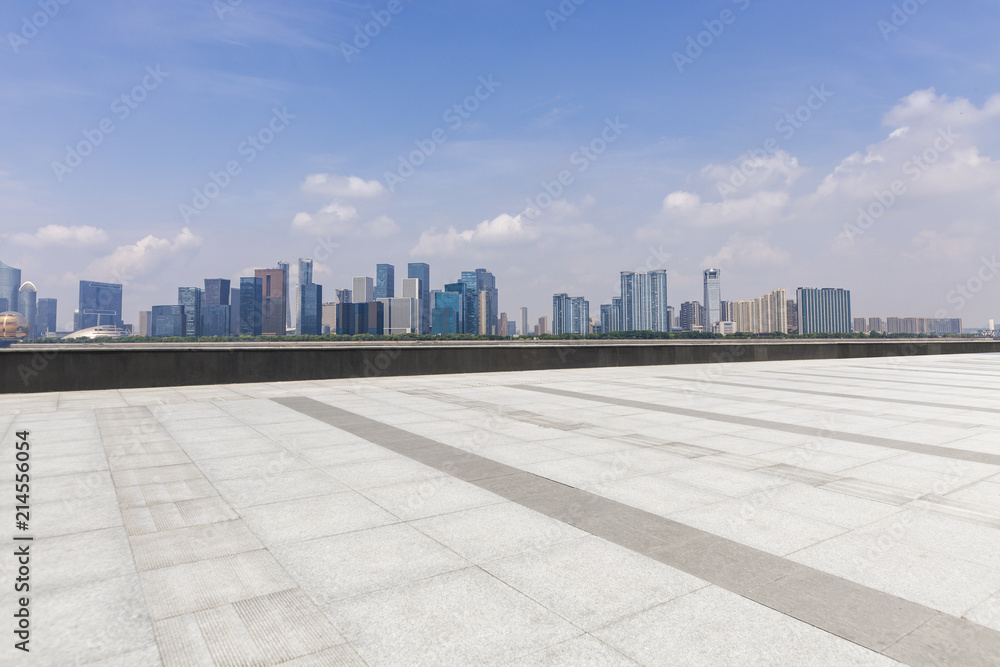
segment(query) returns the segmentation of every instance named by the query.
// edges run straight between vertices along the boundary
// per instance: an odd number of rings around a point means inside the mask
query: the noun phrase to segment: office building
[[[178,289],[178,305],[184,306],[184,331],[183,335],[187,337],[202,337],[202,317],[203,289],[192,287],[182,287]]]
[[[341,335],[385,335],[385,304],[383,300],[363,303],[347,303],[337,304],[337,333]]]
[[[445,291],[434,291],[431,297],[433,302],[431,328],[432,335],[449,335],[461,333],[465,301],[464,283],[446,285]]]
[[[665,269],[645,273],[621,272],[621,289],[622,331],[648,331],[669,332],[671,327],[668,320],[667,287],[667,274]]]
[[[19,287],[18,298],[18,305],[17,312],[21,313],[27,319],[29,327],[29,332],[28,339],[41,338],[37,317],[37,290],[33,283],[27,281]]]
[[[282,272],[281,281],[281,292],[280,297],[282,300],[284,314],[283,318],[284,326],[283,330],[275,335],[285,335],[289,333],[288,329],[294,327],[294,322],[292,310],[293,305],[293,301],[290,297],[290,266],[288,262],[277,262],[277,268]],[[277,326],[277,318],[273,318],[272,326]],[[264,329],[266,335],[269,328],[265,322]],[[278,303],[272,303],[271,307],[277,307]],[[267,286],[265,281],[265,296],[267,293]]]
[[[500,313],[496,335],[503,337],[508,337],[508,326],[509,324],[507,314],[504,312]]]
[[[525,307],[520,307],[520,335],[525,336],[529,335],[528,324],[528,309]]]
[[[413,330],[412,333],[424,333],[426,328],[429,334],[429,326],[425,328],[424,321],[424,313],[426,310],[428,319],[430,318],[430,308],[425,308],[425,306],[429,306],[430,296],[428,291],[425,301],[423,279],[419,278],[407,278],[402,280],[402,288],[401,297],[413,299],[416,303],[416,319],[412,326]]]
[[[736,323],[731,321],[718,321],[713,327],[712,332],[720,335],[727,336],[736,333]]]
[[[710,331],[714,330],[714,325],[723,319],[721,309],[721,271],[718,269],[708,269],[704,271],[704,302],[703,317],[705,318],[702,323],[705,327],[706,331]]]
[[[19,289],[22,284],[21,277],[21,270],[7,265],[0,261],[0,312],[17,312],[19,303]]]
[[[669,325],[671,333],[677,328],[677,320],[675,314],[675,310],[672,306],[668,306],[667,311],[667,321]]]
[[[756,334],[787,333],[788,328],[786,291],[782,288],[752,300],[732,301],[728,304],[731,315],[731,320],[735,326],[735,331]]]
[[[241,296],[241,291],[239,286],[230,289],[230,336],[240,336],[240,331]]]
[[[394,286],[395,284],[394,270],[394,266],[390,264],[377,264],[376,271],[376,279],[374,291],[374,299],[395,298]]]
[[[428,264],[424,263],[410,263],[408,266],[408,279],[417,279],[421,280],[419,297],[420,303],[420,328],[419,333],[426,334],[430,332],[430,313],[431,309],[430,296],[430,268]]]
[[[325,331],[336,333],[337,329],[337,303],[334,302],[330,303],[322,303],[322,326]]]
[[[384,330],[386,335],[402,335],[419,333],[421,315],[420,302],[415,298],[403,296],[383,299],[377,302],[384,306],[385,317],[384,322]],[[412,279],[413,284],[419,285],[419,279]],[[403,280],[405,293],[405,283],[409,280]]]
[[[363,276],[353,277],[352,301],[356,303],[367,303],[374,300],[374,284],[372,278]]]
[[[123,328],[122,300],[123,288],[120,284],[105,283],[92,281],[80,281],[79,288],[79,321],[77,330],[95,327],[102,325]]]
[[[467,294],[465,319],[466,333],[489,335],[495,335],[498,319],[498,292],[494,275],[485,269],[480,268],[473,271],[462,272],[461,282],[465,283],[467,288]],[[481,304],[486,310],[481,310]]]
[[[299,324],[297,332],[301,335],[321,335],[323,329],[322,314],[322,286],[310,282],[299,286],[300,303],[299,308]]]
[[[57,299],[53,298],[38,298],[38,313],[39,331],[40,337],[50,333],[57,333]]]
[[[287,264],[284,264],[284,268],[270,269],[257,269],[254,276],[262,280],[262,304],[261,308],[262,320],[262,331],[261,336],[285,336],[288,328],[286,323],[287,307],[285,296],[288,290],[285,281],[287,274]]]
[[[147,337],[151,336],[152,315],[152,311],[139,311],[138,325],[139,327],[138,335],[141,337]]]
[[[162,305],[152,307],[151,314],[150,336],[159,338],[166,337],[184,337],[186,328],[185,307],[181,305]]]
[[[239,313],[239,336],[261,336],[263,331],[263,312],[264,286],[262,277],[240,277]]]
[[[701,323],[703,320],[702,307],[701,303],[697,301],[687,302],[682,303],[680,313],[680,329],[686,331],[694,331],[703,330]]]
[[[334,292],[334,304],[347,303],[351,303],[353,299],[352,298],[352,289],[336,289]]]
[[[227,337],[231,335],[232,306],[228,305],[203,306],[201,314],[201,337]]]
[[[549,332],[549,320],[548,316],[543,316],[539,318],[538,323],[536,327],[536,335],[547,335]]]
[[[850,291],[839,288],[798,288],[797,293],[799,333],[804,334],[813,334],[820,333],[835,334],[850,333],[852,324]]]
[[[228,279],[205,279],[204,284],[203,306],[211,306],[230,305],[231,293],[231,281]]]

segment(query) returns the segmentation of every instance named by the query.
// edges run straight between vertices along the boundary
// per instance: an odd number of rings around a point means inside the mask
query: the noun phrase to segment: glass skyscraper
[[[798,288],[797,294],[799,334],[824,333],[851,333],[852,327],[851,304],[850,291],[839,288]]]
[[[304,335],[322,335],[322,286],[311,283],[300,285],[299,324],[299,334]]]
[[[122,285],[90,281],[80,281],[79,290],[79,329],[85,329],[102,325],[123,328],[122,311],[122,301],[123,289]]]
[[[40,298],[38,301],[38,310],[39,334],[43,335],[48,332],[57,332],[57,299],[53,298]]]
[[[284,268],[280,266],[276,269],[259,269],[255,271],[255,277],[260,278],[262,282],[263,299],[261,307],[262,317],[262,335],[275,336],[284,336],[287,332],[287,322],[286,318],[288,310],[287,299],[288,290],[287,281],[287,264],[283,264]]]
[[[185,337],[185,307],[181,305],[164,305],[162,306],[153,306],[151,312],[150,337]]]
[[[445,335],[461,333],[465,301],[464,284],[459,283],[446,286],[446,291],[436,291],[432,293],[433,303],[431,329],[432,335]],[[447,287],[460,288],[448,290]]]
[[[0,312],[17,311],[19,303],[19,291],[21,284],[21,270],[7,265],[0,260]]]
[[[32,282],[28,281],[19,288],[18,311],[28,320],[30,331],[28,338],[39,338],[41,333],[39,329],[37,314],[37,290]]]
[[[430,313],[431,309],[430,296],[430,268],[428,264],[424,263],[410,263],[408,266],[408,279],[414,279],[415,278],[421,280],[419,297],[420,303],[420,320],[419,333],[426,334],[430,332]]]
[[[702,322],[706,331],[711,331],[715,324],[722,320],[721,313],[721,273],[719,269],[708,269],[704,271],[704,294],[703,309],[704,322]]]
[[[390,264],[377,264],[376,279],[374,294],[375,299],[395,297],[394,288],[395,283],[394,270],[394,266]]]
[[[263,317],[262,313],[263,293],[263,280],[259,277],[240,277],[239,330],[239,335],[260,336],[263,330]]]

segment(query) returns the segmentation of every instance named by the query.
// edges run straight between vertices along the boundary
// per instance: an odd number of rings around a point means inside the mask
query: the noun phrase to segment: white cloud
[[[735,234],[730,236],[724,246],[714,255],[703,258],[702,266],[720,268],[725,270],[733,267],[746,268],[758,268],[778,266],[787,264],[791,258],[791,254],[787,251],[770,243],[766,236],[745,236],[741,234]]]
[[[182,251],[199,246],[202,239],[195,235],[188,227],[184,227],[172,241],[149,234],[135,243],[119,246],[109,255],[94,262],[88,272],[103,276],[107,279],[128,283],[139,278],[155,275]]]
[[[409,253],[414,256],[434,256],[449,255],[470,247],[483,247],[513,244],[537,240],[540,235],[539,229],[528,224],[523,214],[512,216],[508,214],[502,214],[493,219],[479,223],[474,229],[459,231],[452,227],[440,233],[434,228],[422,233],[417,244]]]
[[[292,222],[292,231],[315,236],[332,236],[380,239],[395,235],[399,230],[398,225],[388,216],[382,215],[358,225],[359,214],[356,208],[335,201],[324,207],[315,213],[301,212],[295,215]]]
[[[301,187],[302,192],[309,194],[317,194],[331,197],[348,198],[358,198],[362,199],[373,198],[384,194],[385,189],[381,182],[374,180],[368,181],[353,175],[348,177],[330,174],[322,173],[308,176]]]
[[[108,234],[102,229],[91,226],[67,226],[51,224],[39,228],[34,234],[20,233],[12,235],[10,239],[12,243],[33,247],[41,247],[61,245],[99,245],[108,241]]]

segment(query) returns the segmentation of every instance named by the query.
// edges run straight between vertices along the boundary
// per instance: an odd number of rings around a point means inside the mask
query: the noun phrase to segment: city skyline
[[[701,298],[701,270],[718,267],[749,299],[781,285],[840,285],[858,295],[858,312],[945,313],[979,325],[996,316],[999,233],[991,218],[1000,177],[996,160],[1000,111],[995,12],[924,4],[902,25],[884,29],[893,9],[853,0],[833,6],[727,1],[735,22],[694,50],[688,44],[719,17],[712,7],[646,3],[640,12],[587,2],[553,23],[546,6],[444,2],[432,10],[409,3],[376,40],[349,59],[342,49],[378,10],[319,2],[244,2],[219,16],[210,3],[113,3],[114,22],[91,6],[69,7],[24,44],[8,48],[2,78],[10,97],[0,116],[11,131],[0,167],[0,210],[5,218],[0,258],[31,276],[41,292],[69,303],[80,279],[124,283],[128,314],[170,301],[170,289],[194,275],[239,279],[248,267],[234,258],[312,256],[318,285],[383,261],[431,263],[440,276],[473,264],[491,266],[514,304],[547,311],[550,293],[586,294],[593,303],[607,303],[616,292],[616,271],[667,267],[676,303]],[[25,10],[15,4],[0,8],[0,22],[15,31]],[[609,60],[601,45],[612,35],[630,35]],[[784,28],[795,38],[778,44],[769,36]],[[420,48],[430,38],[444,48]]]

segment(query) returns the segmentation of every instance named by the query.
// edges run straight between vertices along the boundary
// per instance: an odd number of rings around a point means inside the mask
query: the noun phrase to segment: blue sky
[[[43,295],[60,298],[60,325],[70,326],[78,279],[124,281],[127,322],[153,304],[176,302],[176,288],[304,257],[317,257],[316,278],[331,295],[356,275],[374,275],[376,263],[430,262],[433,289],[457,278],[460,270],[485,267],[497,274],[502,311],[527,306],[532,319],[551,312],[551,294],[564,291],[590,299],[593,312],[617,293],[618,272],[648,266],[670,270],[670,303],[699,299],[701,270],[714,264],[723,270],[723,299],[751,298],[779,287],[838,286],[852,289],[856,316],[960,316],[971,326],[1000,315],[992,258],[1000,249],[1000,169],[994,161],[1000,112],[1000,22],[995,1],[802,3],[750,0],[692,3],[628,2],[406,1],[373,3],[257,0],[105,2],[38,0],[2,5],[0,56],[0,260],[21,268]],[[345,56],[344,49],[374,16],[384,13],[377,36]],[[435,146],[402,182],[389,177],[417,147]],[[67,149],[83,143],[93,151],[67,169]],[[881,214],[873,204],[897,182],[899,193]],[[225,186],[199,210],[195,189],[215,195],[212,174]],[[589,156],[578,151],[603,135],[615,140]],[[678,68],[677,56],[700,38],[704,46]],[[927,150],[934,161],[907,171],[907,163]],[[859,228],[859,208],[880,213]],[[798,110],[797,127],[778,123]],[[470,100],[463,117],[448,111]],[[274,140],[253,149],[248,137]],[[567,186],[552,186],[565,170]],[[740,185],[720,193],[720,182]]]

